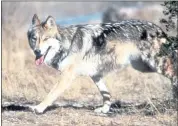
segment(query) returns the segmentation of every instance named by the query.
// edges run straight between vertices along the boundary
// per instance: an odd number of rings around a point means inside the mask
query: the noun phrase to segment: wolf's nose
[[[36,56],[40,56],[41,55],[41,51],[39,49],[35,49],[37,50],[34,50],[34,52]]]

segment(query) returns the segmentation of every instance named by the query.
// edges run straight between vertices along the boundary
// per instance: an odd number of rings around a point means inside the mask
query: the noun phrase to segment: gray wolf
[[[143,64],[149,67],[151,71],[157,72],[169,78],[175,83],[176,71],[174,70],[175,66],[175,53],[177,54],[177,52],[173,53],[167,56],[161,57],[155,56],[159,53],[161,45],[166,42],[167,36],[162,29],[153,23],[145,21],[135,20],[127,20],[116,23],[78,25],[66,27],[62,27],[57,25],[54,18],[50,15],[45,21],[41,21],[35,13],[32,19],[32,24],[28,31],[27,35],[30,47],[33,50],[36,57],[36,66],[44,63],[49,66],[58,70],[61,71],[61,78],[60,83],[55,85],[51,90],[47,96],[40,104],[35,106],[31,106],[31,109],[36,113],[43,113],[47,107],[51,105],[64,90],[68,88],[71,84],[73,80],[77,76],[89,76],[97,86],[103,98],[103,106],[99,108],[95,109],[95,112],[102,113],[108,113],[110,109],[111,104],[110,100],[111,96],[102,78],[108,74],[113,71],[121,70],[130,64],[137,70],[141,70],[137,64]]]

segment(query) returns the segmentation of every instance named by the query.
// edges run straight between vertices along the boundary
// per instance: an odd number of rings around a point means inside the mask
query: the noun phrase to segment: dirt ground
[[[176,114],[175,112],[170,114],[159,114],[155,116],[147,116],[139,114],[124,115],[126,114],[121,115],[119,114],[113,117],[103,117],[95,115],[92,111],[86,110],[78,110],[71,108],[59,108],[52,111],[50,111],[42,115],[34,115],[36,114],[30,112],[16,111],[7,111],[3,112],[2,117],[2,125],[5,126],[31,126],[35,125],[42,126],[89,126],[176,126]]]

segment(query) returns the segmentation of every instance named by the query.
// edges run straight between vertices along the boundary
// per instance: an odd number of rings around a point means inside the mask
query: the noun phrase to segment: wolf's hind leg
[[[110,100],[111,96],[102,78],[103,77],[97,76],[93,76],[92,79],[98,88],[103,98],[103,106],[95,109],[95,112],[98,113],[108,113],[110,108],[111,104]]]

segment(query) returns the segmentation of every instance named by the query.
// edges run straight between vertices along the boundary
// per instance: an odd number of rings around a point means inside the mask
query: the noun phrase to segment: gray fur
[[[78,25],[74,26],[64,27],[55,26],[55,23],[50,24],[50,29],[48,29],[48,20],[53,21],[55,20],[50,17],[47,20],[36,26],[32,26],[28,32],[28,38],[30,46],[33,50],[38,49],[43,49],[42,47],[38,46],[40,42],[35,40],[39,39],[44,37],[43,41],[48,44],[45,45],[52,46],[48,53],[44,62],[48,65],[56,69],[61,70],[65,67],[65,64],[69,64],[70,60],[67,59],[74,54],[80,54],[82,58],[82,65],[77,70],[77,74],[80,75],[90,76],[98,87],[103,97],[104,103],[103,108],[96,111],[108,112],[110,105],[110,95],[105,86],[102,78],[109,73],[116,70],[121,70],[130,64],[136,69],[142,71],[137,64],[138,63],[142,64],[153,71],[160,73],[171,79],[175,78],[175,71],[171,70],[171,74],[167,75],[169,69],[165,69],[165,64],[170,62],[171,67],[175,67],[174,62],[170,56],[163,57],[157,57],[161,43],[162,38],[166,39],[167,37],[163,30],[159,27],[153,23],[145,21],[135,20],[126,20],[121,22],[115,23],[111,23],[91,25]],[[57,28],[57,31],[52,34],[48,34],[48,30],[54,29]],[[108,46],[112,41],[116,41],[115,42],[114,46]],[[125,54],[121,54],[123,50]],[[120,55],[120,57],[117,56]]]

